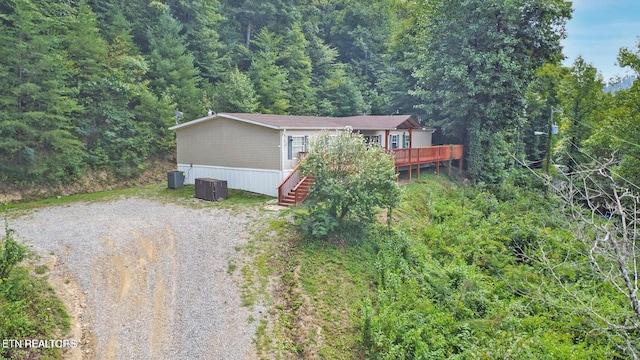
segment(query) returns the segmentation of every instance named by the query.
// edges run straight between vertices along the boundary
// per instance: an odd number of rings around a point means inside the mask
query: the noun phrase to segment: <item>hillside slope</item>
[[[566,231],[566,219],[553,210],[558,205],[542,196],[542,188],[523,177],[512,178],[493,194],[483,188],[461,186],[439,177],[425,176],[417,182],[404,186],[402,203],[393,213],[392,228],[377,224],[364,238],[327,242],[301,239],[286,221],[280,220],[271,225],[272,233],[256,244],[264,253],[256,258],[268,259],[269,268],[255,262],[254,275],[262,271],[280,285],[271,288],[270,295],[275,305],[269,322],[264,324],[258,338],[259,353],[266,357],[335,358],[339,359],[466,358],[573,359],[610,359],[618,354],[622,339],[613,332],[597,331],[603,326],[584,311],[556,280],[540,257],[544,254],[561,259],[578,246]],[[624,306],[624,300],[604,284],[594,285],[593,289],[581,287],[581,283],[595,283],[587,267],[575,269],[564,265],[555,269],[573,289],[587,296],[595,289],[611,300],[610,306]],[[513,183],[528,183],[531,190],[518,189]]]

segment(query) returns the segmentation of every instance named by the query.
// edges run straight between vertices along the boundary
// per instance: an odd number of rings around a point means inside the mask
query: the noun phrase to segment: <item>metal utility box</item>
[[[222,180],[207,178],[199,178],[195,180],[195,197],[201,199],[211,201],[215,201],[222,200],[228,198],[227,180]]]
[[[168,181],[168,188],[171,189],[176,189],[184,186],[184,179],[185,181],[184,173],[180,171],[170,171],[167,173]]]

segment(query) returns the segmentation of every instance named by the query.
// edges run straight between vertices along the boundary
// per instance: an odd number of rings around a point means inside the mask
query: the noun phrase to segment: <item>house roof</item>
[[[408,129],[419,129],[423,127],[410,115],[370,115],[343,117],[328,117],[285,115],[257,114],[239,113],[219,113],[173,126],[169,130],[175,130],[219,118],[225,118],[250,123],[257,125],[275,129],[306,129],[329,130],[351,128],[355,130],[385,130]]]

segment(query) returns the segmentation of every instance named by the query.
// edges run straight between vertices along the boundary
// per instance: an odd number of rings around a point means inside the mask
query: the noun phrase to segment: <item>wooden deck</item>
[[[450,172],[452,160],[457,160],[459,169],[462,170],[463,149],[463,145],[440,145],[436,146],[416,148],[396,149],[392,150],[395,162],[396,174],[400,167],[408,167],[409,180],[411,179],[413,167],[416,165],[418,177],[420,176],[420,171],[421,165],[435,163],[436,165],[436,173],[439,174],[440,162],[448,162]]]
[[[448,162],[448,168],[451,172],[451,164],[453,160],[457,160],[459,169],[462,170],[463,145],[440,145],[428,147],[397,149],[392,150],[395,162],[396,173],[398,173],[401,167],[407,167],[410,180],[412,177],[413,166],[417,166],[417,175],[420,176],[420,165],[436,163],[436,173],[439,174],[440,162]],[[314,177],[301,177],[298,164],[292,171],[278,186],[278,203],[282,206],[288,206],[298,204],[305,200],[314,181]],[[307,156],[300,156],[301,160]]]

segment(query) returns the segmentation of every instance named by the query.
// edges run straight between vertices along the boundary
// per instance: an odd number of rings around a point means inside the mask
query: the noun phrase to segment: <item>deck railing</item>
[[[418,176],[420,173],[420,166],[423,164],[436,163],[436,172],[439,173],[439,168],[440,162],[449,161],[450,166],[452,160],[458,160],[458,166],[461,171],[464,146],[462,145],[439,145],[437,146],[424,147],[416,148],[394,149],[393,152],[396,169],[397,172],[400,167],[408,166],[409,178],[411,179],[413,166],[417,165]],[[449,165],[449,172],[451,168]]]
[[[416,148],[394,149],[393,152],[396,166],[405,166],[419,164],[432,163],[451,160],[458,160],[462,158],[463,152],[463,145],[441,145],[437,146]]]
[[[292,171],[288,175],[278,186],[278,202],[282,202],[287,195],[301,182],[301,179],[299,170],[300,164],[297,164]]]
[[[310,191],[309,185],[313,182],[314,178],[306,177],[305,177],[293,188],[292,192],[294,193],[294,204],[298,204],[302,202],[306,199],[309,194],[309,189]],[[312,182],[308,183],[307,179],[308,179]]]
[[[444,161],[459,160],[458,164],[461,169],[462,164],[463,150],[463,145],[441,145],[427,147],[398,149],[394,149],[393,152],[396,170],[400,167],[409,166],[409,176],[411,179],[411,169],[413,165],[418,165],[418,176],[420,172],[420,164],[436,163],[436,171],[439,171],[439,164]],[[302,186],[305,179],[301,177],[299,169],[301,163],[298,163],[291,172],[278,186],[278,200],[281,204],[289,194],[293,192],[296,205],[302,202],[308,193],[308,189]],[[298,158],[302,161],[306,157],[307,153],[300,153]]]
[[[300,165],[309,154],[300,152],[299,157],[300,161],[282,182],[278,186],[278,203],[282,205],[293,200],[294,204],[299,204],[305,200],[309,192],[309,181],[313,181],[314,178],[309,176],[301,177],[300,169]],[[293,198],[289,195],[293,192]],[[289,197],[288,201],[284,200]]]

